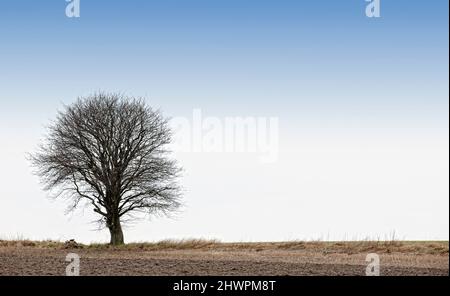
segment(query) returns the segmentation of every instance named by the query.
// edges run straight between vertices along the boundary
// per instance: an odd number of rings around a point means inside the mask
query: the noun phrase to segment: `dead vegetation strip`
[[[100,244],[96,243],[87,245],[78,243],[73,240],[62,242],[49,240],[43,241],[19,240],[0,240],[0,247],[16,247],[35,248],[68,249],[103,250],[126,251],[151,251],[188,250],[211,251],[252,251],[257,252],[275,250],[295,251],[300,250],[304,251],[319,252],[323,254],[353,254],[374,252],[382,254],[401,253],[416,254],[445,255],[449,255],[449,241],[443,241],[346,241],[334,242],[312,241],[265,242],[239,242],[235,243],[221,242],[217,240],[189,239],[183,240],[165,240],[157,242],[145,242],[131,243],[120,246],[113,247],[107,244]]]

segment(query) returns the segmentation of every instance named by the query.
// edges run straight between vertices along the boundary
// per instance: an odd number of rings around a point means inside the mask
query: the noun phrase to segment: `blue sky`
[[[0,5],[1,75],[3,94],[9,102],[14,99],[41,106],[48,100],[72,100],[74,96],[97,89],[118,90],[151,97],[157,105],[167,105],[168,109],[197,106],[230,112],[237,110],[265,113],[271,111],[290,114],[288,110],[308,109],[326,105],[346,111],[350,107],[366,111],[365,106],[383,111],[389,108],[398,112],[394,117],[403,116],[409,120],[425,120],[424,115],[441,125],[446,119],[445,114],[439,113],[447,105],[448,55],[448,1],[382,1],[382,19],[368,19],[364,13],[366,2],[360,0],[332,1],[236,1],[81,1],[81,19],[69,19],[64,15],[65,2],[61,0],[47,1],[2,1]],[[32,91],[35,95],[29,96],[27,91]]]
[[[2,163],[19,163],[15,173],[2,176],[5,183],[24,178],[35,183],[23,155],[35,146],[44,132],[44,127],[63,103],[70,103],[78,96],[102,90],[147,97],[149,103],[172,116],[191,116],[193,108],[201,108],[204,113],[215,116],[275,116],[280,118],[280,163],[267,168],[238,158],[229,161],[237,166],[223,170],[222,156],[200,155],[182,155],[187,172],[186,184],[190,205],[181,219],[185,228],[179,230],[174,222],[160,222],[161,232],[154,237],[209,235],[231,240],[242,239],[275,239],[297,238],[296,230],[289,225],[310,223],[308,212],[320,215],[319,205],[328,202],[344,212],[348,206],[336,204],[330,194],[345,198],[348,189],[335,184],[345,180],[339,178],[341,168],[355,179],[351,191],[368,182],[367,192],[351,192],[352,212],[361,213],[375,197],[374,192],[386,187],[377,201],[385,226],[367,225],[367,232],[349,220],[338,222],[342,214],[326,213],[333,222],[318,222],[304,234],[312,237],[331,230],[339,234],[372,233],[377,236],[394,229],[410,238],[448,238],[448,144],[449,62],[448,1],[381,0],[381,18],[366,18],[364,0],[279,1],[271,0],[179,0],[149,1],[81,0],[81,18],[71,19],[65,17],[65,0],[0,0],[0,133],[5,142]],[[255,221],[265,221],[270,212],[270,196],[280,195],[292,204],[291,208],[311,206],[298,221],[281,218],[278,226],[265,234],[256,224],[247,228],[249,234],[235,235],[224,227],[226,218],[215,212],[213,205],[219,204],[226,208],[240,203],[240,197],[230,198],[229,186],[216,193],[225,183],[253,196],[267,196],[259,214],[254,213]],[[20,194],[37,195],[34,206],[48,208],[42,192],[36,184],[27,191],[1,193],[9,198],[10,206],[18,206],[13,202]],[[216,199],[208,206],[210,193],[202,189],[200,180],[216,172],[223,182],[210,180]],[[28,233],[29,225],[24,221],[0,233]],[[245,211],[253,207],[248,200],[241,205],[242,215],[236,214],[236,225],[245,220]],[[193,232],[201,219],[218,220],[203,231]],[[306,190],[296,187],[295,175],[304,176]],[[64,226],[64,218],[52,216],[48,209],[48,226],[56,220]],[[136,239],[147,239],[141,227],[131,235]],[[83,224],[76,219],[73,224],[81,236],[84,232]],[[358,179],[365,172],[373,179],[372,183]],[[311,158],[296,155],[296,150],[312,154]],[[397,200],[391,210],[384,211],[391,200]],[[276,178],[284,179],[271,187],[267,185]],[[397,185],[394,180],[397,175],[404,175]],[[322,164],[319,171],[312,158]],[[357,200],[360,195],[372,197],[368,199]],[[285,216],[281,207],[277,215]],[[275,188],[284,185],[285,191]]]

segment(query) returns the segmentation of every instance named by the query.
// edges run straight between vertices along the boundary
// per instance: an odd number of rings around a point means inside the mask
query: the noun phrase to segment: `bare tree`
[[[110,244],[115,245],[124,244],[124,239],[121,223],[126,218],[136,218],[143,215],[160,213],[167,214],[180,206],[180,189],[176,182],[180,170],[175,161],[168,158],[166,146],[171,140],[171,132],[168,126],[168,122],[159,111],[154,111],[141,99],[130,98],[117,94],[100,93],[84,98],[80,98],[73,104],[59,112],[56,120],[51,126],[46,140],[37,152],[31,156],[32,163],[45,185],[45,189],[54,193],[56,197],[63,196],[71,201],[69,210],[73,210],[86,201],[100,217],[98,221],[109,229],[111,237]]]

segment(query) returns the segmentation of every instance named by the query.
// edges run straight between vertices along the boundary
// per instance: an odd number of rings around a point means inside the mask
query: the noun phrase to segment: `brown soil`
[[[303,243],[299,242],[285,243],[257,243],[223,244],[215,242],[211,243],[177,243],[135,244],[117,248],[110,248],[104,245],[90,246],[77,245],[75,249],[65,244],[50,244],[22,242],[18,243],[0,241],[0,275],[65,275],[65,269],[68,264],[65,260],[67,253],[77,253],[80,257],[80,275],[215,275],[219,276],[240,275],[365,275],[366,265],[365,258],[368,253],[377,253],[381,258],[380,271],[381,275],[449,275],[448,242],[426,243],[377,244],[345,243]]]

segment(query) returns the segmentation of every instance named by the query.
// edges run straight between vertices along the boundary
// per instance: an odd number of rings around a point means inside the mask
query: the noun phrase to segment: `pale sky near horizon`
[[[64,216],[65,202],[48,200],[26,158],[26,153],[34,151],[45,134],[45,129],[62,105],[100,90],[145,97],[149,104],[162,110],[167,116],[192,119],[197,108],[206,117],[218,118],[222,122],[227,117],[276,117],[279,121],[278,160],[272,163],[261,163],[258,153],[178,152],[174,155],[183,168],[184,208],[174,218],[155,217],[125,228],[125,241],[151,241],[172,238],[214,238],[226,241],[273,241],[303,239],[341,240],[389,238],[394,230],[398,239],[419,240],[449,240],[449,118],[448,1],[381,0],[381,19],[366,18],[364,0],[334,1],[239,1],[235,0],[149,1],[81,1],[81,18],[71,20],[65,16],[65,1],[1,0],[0,5],[0,175],[0,238],[72,239],[83,242],[108,241],[108,231],[94,231],[95,225],[89,224],[95,217],[89,208]]]

